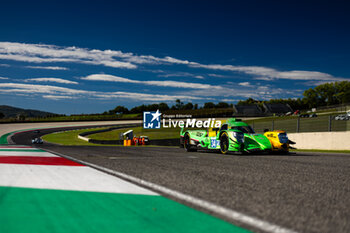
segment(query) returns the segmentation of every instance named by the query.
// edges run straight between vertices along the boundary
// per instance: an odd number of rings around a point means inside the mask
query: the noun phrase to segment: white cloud
[[[185,72],[164,72],[164,71],[160,73],[165,73],[163,74],[156,75],[159,77],[167,77],[165,78],[170,77],[192,77],[198,79],[204,79],[204,77],[200,75],[196,75],[191,73]],[[161,72],[156,72],[159,73]]]
[[[258,80],[269,81],[273,81],[274,79],[275,78],[267,77],[257,77],[253,79]]]
[[[217,74],[208,74],[208,76],[222,78],[226,78],[229,76]]]
[[[0,77],[0,80],[7,80],[9,78],[5,77]]]
[[[206,65],[194,62],[191,62],[189,65],[194,68],[201,68],[213,70],[229,71],[245,73],[246,74],[256,76],[260,76],[254,79],[269,81],[276,79],[300,80],[322,80],[335,81],[339,81],[350,80],[343,78],[335,77],[329,74],[316,71],[302,71],[298,70],[286,71],[279,71],[275,69],[266,67],[254,66],[244,66],[222,65],[218,64]]]
[[[80,78],[84,80],[97,81],[107,81],[114,82],[131,83],[148,85],[157,86],[170,87],[183,88],[204,89],[222,89],[222,87],[218,86],[214,86],[209,84],[193,83],[186,82],[170,81],[146,81],[134,80],[117,76],[104,74],[95,74]]]
[[[56,100],[69,99],[76,99],[77,97],[70,96],[66,96],[52,95],[44,95],[41,97],[48,99]]]
[[[30,78],[32,79],[28,79],[24,80],[28,82],[28,81],[43,82],[53,82],[65,84],[78,84],[78,82],[68,80],[59,78]]]
[[[117,82],[134,83],[138,83],[138,81],[125,78],[112,75],[102,74],[92,74],[94,75],[90,75],[85,77],[80,78],[83,80],[98,81],[106,81]]]
[[[221,99],[221,101],[226,102],[230,102],[228,103],[232,102],[239,101],[239,99],[232,99],[229,98],[225,99]]]
[[[254,87],[249,83],[251,82],[240,82],[239,84],[240,86],[249,87]]]
[[[333,83],[337,81],[309,81],[302,84],[305,86],[316,86],[321,85],[327,83]]]
[[[121,68],[135,69],[137,66],[129,62],[116,60],[115,57],[119,57],[121,58],[131,56],[131,54],[125,54],[120,51],[89,49],[74,47],[64,47],[52,45],[38,44],[12,43],[14,42],[0,42],[0,59],[14,60],[18,61],[38,63],[63,62],[81,63],[85,64],[102,65],[110,67]]]
[[[8,93],[17,95],[30,94],[29,96],[40,95],[44,98],[55,100],[64,99],[88,98],[109,99],[120,99],[150,101],[156,102],[165,101],[175,101],[176,99],[189,100],[200,100],[205,98],[200,97],[185,95],[174,95],[152,94],[132,92],[103,92],[80,90],[48,85],[25,84],[17,83],[0,83],[0,94],[8,94]]]
[[[65,67],[53,66],[25,66],[25,68],[36,69],[40,69],[55,70],[69,70],[69,69]]]
[[[26,84],[16,83],[0,83],[0,94],[1,92],[14,93],[22,93],[43,94],[62,94],[73,95],[86,94],[84,95],[90,94],[94,94],[94,92],[91,92],[87,91],[68,88],[55,86],[47,85]]]
[[[103,99],[112,99],[119,98],[136,100],[149,101],[155,102],[168,101],[175,101],[176,99],[187,100],[199,100],[204,98],[199,97],[184,95],[170,95],[150,94],[142,93],[122,92],[111,92],[109,93],[102,93],[94,95]]]
[[[258,66],[241,66],[214,64],[203,64],[191,61],[178,59],[168,56],[162,58],[149,55],[138,55],[131,53],[125,53],[120,51],[91,49],[75,47],[66,47],[42,44],[31,44],[7,42],[0,42],[0,59],[12,60],[25,62],[40,63],[65,62],[98,65],[103,65],[108,67],[134,69],[140,64],[148,65],[168,65],[172,64],[179,65],[184,65],[193,68],[202,68],[202,69],[234,72],[241,73],[252,76],[256,79],[268,81],[279,79],[293,80],[316,81],[337,81],[350,80],[340,77],[335,77],[329,74],[317,71],[306,71],[300,70],[282,71],[268,67]],[[217,77],[223,76],[216,74],[208,74],[208,76]],[[203,76],[192,76],[201,79]]]

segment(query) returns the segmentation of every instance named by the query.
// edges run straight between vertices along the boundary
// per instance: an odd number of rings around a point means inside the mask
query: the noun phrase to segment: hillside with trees
[[[57,114],[52,113],[43,111],[28,109],[24,109],[10,106],[4,105],[0,105],[0,119],[3,118],[20,117],[18,116],[27,117],[44,117],[57,116]]]
[[[69,115],[71,116],[53,114],[48,112],[26,109],[17,108],[9,106],[0,106],[0,116],[1,122],[34,121],[77,121],[100,120],[135,119],[141,119],[143,111],[155,111],[159,109],[163,114],[186,114],[191,115],[194,117],[216,117],[220,116],[224,117],[233,115],[233,104],[224,102],[215,103],[213,102],[207,102],[200,106],[196,103],[185,103],[178,99],[174,104],[170,106],[166,103],[157,103],[153,104],[136,106],[130,109],[124,106],[119,105],[112,109],[103,113],[85,114]],[[263,104],[279,103],[288,104],[293,110],[304,110],[326,106],[341,104],[350,103],[350,81],[341,81],[343,82],[326,83],[304,91],[302,98],[275,99],[265,100],[258,100],[251,98],[239,101],[237,105],[245,105],[258,104],[261,108]]]
[[[303,98],[299,98],[293,99],[292,98],[284,99],[259,100],[255,100],[251,98],[237,102],[238,105],[245,105],[256,104],[261,105],[264,103],[279,103],[288,104],[294,109],[310,109],[310,108],[327,106],[341,104],[350,103],[350,81],[341,81],[343,82],[326,83],[304,91]]]

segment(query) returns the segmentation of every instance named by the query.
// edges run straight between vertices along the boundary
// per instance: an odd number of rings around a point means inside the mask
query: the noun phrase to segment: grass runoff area
[[[179,138],[180,128],[171,128],[163,129],[165,128],[157,129],[143,129],[143,127],[135,127],[131,128],[126,128],[114,130],[106,132],[93,134],[85,136],[92,139],[103,140],[119,140],[119,134],[125,132],[129,130],[133,130],[135,136],[149,136],[150,140],[159,139],[170,139]],[[54,133],[45,135],[42,137],[45,141],[62,145],[91,145],[104,146],[101,144],[95,144],[87,142],[78,138],[78,136],[80,133],[93,131],[103,129],[107,129],[108,127],[103,128],[97,128],[67,131]]]
[[[66,131],[48,134],[43,136],[42,139],[45,141],[52,143],[63,145],[99,145],[97,144],[93,144],[83,140],[79,139],[78,136],[80,133],[98,130],[100,129],[104,129],[109,128],[107,127],[105,128],[98,128],[86,129],[76,130]]]

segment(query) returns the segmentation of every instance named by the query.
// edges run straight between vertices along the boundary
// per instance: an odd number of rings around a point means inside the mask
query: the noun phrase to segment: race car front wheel
[[[191,145],[190,142],[190,137],[188,133],[186,135],[185,133],[184,140],[184,147],[187,152],[193,152],[197,151],[197,149],[192,147],[195,147]]]
[[[226,154],[228,152],[229,144],[229,138],[227,133],[225,131],[220,137],[220,149],[222,154]]]

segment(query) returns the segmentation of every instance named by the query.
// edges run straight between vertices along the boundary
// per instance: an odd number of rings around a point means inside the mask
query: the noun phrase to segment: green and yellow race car
[[[192,129],[185,130],[182,128],[180,132],[180,146],[185,148],[188,151],[197,151],[197,149],[219,150],[224,154],[231,152],[249,153],[256,152],[272,152],[274,151],[289,152],[289,141],[287,135],[284,131],[268,131],[263,134],[256,134],[252,128],[246,123],[234,118],[230,118],[219,128],[211,128],[207,130],[190,130]]]

